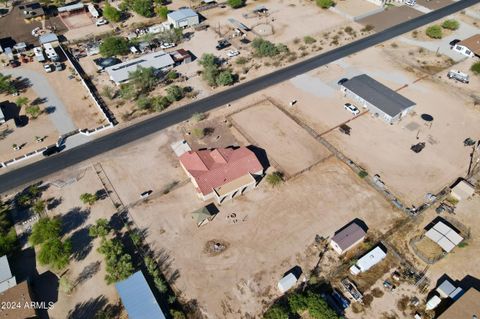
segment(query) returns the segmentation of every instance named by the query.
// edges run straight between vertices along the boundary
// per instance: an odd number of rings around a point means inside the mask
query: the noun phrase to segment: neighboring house
[[[58,13],[62,16],[67,16],[82,13],[86,12],[85,11],[85,5],[81,2],[77,2],[79,3],[71,4],[62,7],[58,7]]]
[[[8,256],[3,256],[1,257],[0,258],[0,292],[2,292],[7,290],[12,287],[13,287],[17,284],[15,276],[12,276],[12,275],[7,257]]]
[[[364,240],[366,233],[359,225],[354,222],[335,233],[330,242],[330,244],[335,251],[340,255],[352,248]]]
[[[475,192],[475,187],[467,181],[462,179],[453,187],[452,187],[450,195],[459,201],[466,199],[467,199],[472,196]]]
[[[168,13],[167,18],[168,22],[175,28],[182,28],[194,26],[198,24],[199,24],[199,17],[197,13],[193,10],[188,8],[184,8],[186,9],[181,9]]]
[[[381,261],[386,257],[386,253],[381,247],[377,246],[365,255],[358,260],[355,265],[351,266],[350,271],[353,275],[356,275],[360,273],[368,271],[371,268],[377,264]]]
[[[296,277],[293,273],[290,273],[285,276],[278,282],[277,286],[281,293],[284,293],[293,287],[294,287],[297,282],[298,279]]]
[[[123,305],[127,312],[129,319],[144,319],[148,318],[165,319],[165,316],[157,302],[142,272],[138,271],[124,280],[116,283],[115,286],[120,297]]]
[[[436,288],[436,292],[440,295],[441,298],[450,298],[455,300],[459,298],[462,295],[463,289],[459,287],[455,287],[448,279],[446,279]]]
[[[183,49],[179,49],[171,53],[171,55],[176,64],[179,64],[188,63],[192,62],[192,58],[190,54],[190,53]]]
[[[23,18],[28,22],[34,20],[43,20],[45,17],[45,13],[41,5],[37,2],[33,3],[26,4],[19,7],[22,9]],[[21,7],[23,6],[23,10]]]
[[[441,221],[439,221],[425,233],[426,238],[427,237],[439,245],[445,252],[449,252],[453,250],[459,243],[463,241],[463,237],[462,237],[453,229]]]
[[[180,163],[182,167],[190,178],[196,189],[198,197],[204,200],[215,199],[219,204],[256,187],[257,182],[255,177],[263,175],[263,168],[256,156],[252,151],[245,147],[241,147],[236,149],[230,148],[224,148],[209,150],[202,150],[194,152],[190,151],[183,154],[179,157]]]
[[[473,287],[470,288],[462,295],[449,307],[442,313],[438,317],[438,319],[467,319],[480,318],[480,291]]]
[[[164,71],[170,69],[174,65],[174,61],[170,55],[162,51],[158,51],[152,53],[146,54],[137,58],[120,63],[113,66],[108,67],[104,68],[109,75],[111,80],[118,85],[124,83],[128,81],[130,76],[129,73],[136,71],[139,67],[148,68],[152,67],[157,70]]]
[[[341,88],[344,93],[355,101],[361,106],[368,109],[374,116],[382,119],[386,122],[392,124],[397,121],[406,116],[413,108],[416,104],[412,101],[399,94],[393,90],[380,83],[366,74],[362,74],[354,77],[342,83],[341,84]]]
[[[45,33],[47,34],[40,35],[38,39],[41,46],[42,45],[49,43],[53,45],[57,45],[59,44],[59,40],[56,34],[54,33]]]
[[[35,307],[31,306],[30,307],[27,305],[32,305],[32,293],[30,289],[29,285],[27,281],[23,281],[23,282],[8,289],[0,293],[0,304],[4,305],[8,304],[12,306],[6,307],[8,306],[2,307],[0,313],[0,317],[3,318],[28,319],[38,318],[36,312]]]
[[[452,49],[464,55],[469,57],[473,57],[475,56],[480,57],[480,33],[475,35],[461,41],[454,45]]]

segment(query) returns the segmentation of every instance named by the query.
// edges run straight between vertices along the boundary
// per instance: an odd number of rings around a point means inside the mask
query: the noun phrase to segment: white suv
[[[356,116],[357,115],[360,113],[359,109],[355,106],[349,103],[345,103],[347,104],[344,104],[344,109],[349,111],[350,112],[354,115]]]

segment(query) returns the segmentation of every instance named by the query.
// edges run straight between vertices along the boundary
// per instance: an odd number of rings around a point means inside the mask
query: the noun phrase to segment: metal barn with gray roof
[[[342,91],[349,97],[356,101],[361,106],[366,108],[376,117],[382,118],[386,122],[392,124],[407,115],[410,110],[417,104],[377,81],[366,74],[362,74],[354,77],[346,81],[341,84]]]

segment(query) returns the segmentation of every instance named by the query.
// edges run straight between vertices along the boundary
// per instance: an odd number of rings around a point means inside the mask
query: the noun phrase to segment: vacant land
[[[265,101],[231,116],[233,122],[242,133],[244,133],[251,143],[266,150],[268,156],[274,160],[279,165],[281,170],[291,176],[328,157],[330,153],[324,146],[319,143],[300,126],[274,105],[271,102]]]
[[[403,6],[399,7],[388,7],[385,11],[369,16],[357,21],[364,25],[369,25],[373,27],[375,31],[382,31],[393,26],[411,19],[415,18],[422,15],[423,13],[407,6]]]

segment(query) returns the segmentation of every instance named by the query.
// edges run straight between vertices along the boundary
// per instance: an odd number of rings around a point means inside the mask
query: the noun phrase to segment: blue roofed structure
[[[117,291],[128,314],[128,319],[166,319],[152,292],[142,272],[138,271],[126,279],[115,284]]]

